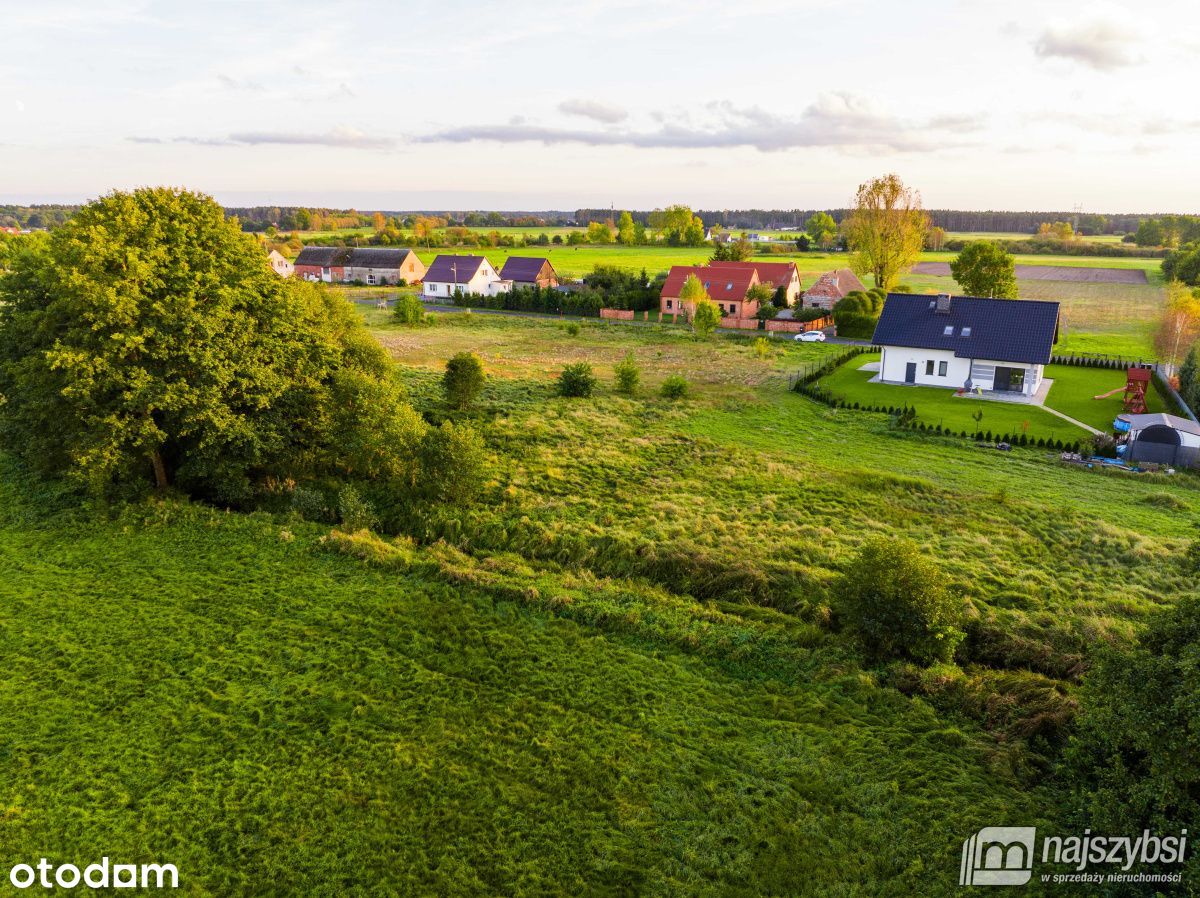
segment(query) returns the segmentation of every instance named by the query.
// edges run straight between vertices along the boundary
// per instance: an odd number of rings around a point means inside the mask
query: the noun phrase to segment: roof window
[[[971,334],[971,327],[963,327],[961,330],[961,336],[965,337],[969,337]]]
[[[947,336],[953,335],[954,329],[952,325],[948,325],[944,327],[943,334]]]

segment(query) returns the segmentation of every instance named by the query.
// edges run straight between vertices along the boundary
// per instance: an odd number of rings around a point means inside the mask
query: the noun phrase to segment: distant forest
[[[1043,222],[1070,222],[1080,235],[1133,233],[1143,220],[1170,217],[1131,213],[1097,214],[1071,212],[934,210],[927,210],[934,226],[953,232],[991,232],[1034,235]],[[376,211],[274,206],[226,207],[227,215],[238,217],[246,231],[265,231],[271,226],[282,232],[372,226],[376,221]],[[539,227],[586,226],[589,221],[605,221],[621,210],[609,209],[580,209],[572,211],[505,211],[379,210],[383,216],[431,215],[445,218],[452,224],[467,227],[491,227],[512,226]],[[744,210],[699,210],[695,213],[708,225],[719,225],[728,230],[802,228],[810,216],[819,211],[828,212],[838,223],[849,213],[848,209],[804,209],[780,210],[748,209]],[[50,204],[25,206],[0,204],[0,226],[28,228],[50,228],[65,221],[79,207],[75,205]],[[632,211],[633,220],[646,224],[651,210]]]

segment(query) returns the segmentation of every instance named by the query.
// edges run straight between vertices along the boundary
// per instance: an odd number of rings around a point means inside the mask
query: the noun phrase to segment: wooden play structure
[[[1127,369],[1127,381],[1124,386],[1093,397],[1095,399],[1104,399],[1124,391],[1124,412],[1131,414],[1144,414],[1146,410],[1146,392],[1149,387],[1151,378],[1151,369],[1142,367],[1132,367]]]

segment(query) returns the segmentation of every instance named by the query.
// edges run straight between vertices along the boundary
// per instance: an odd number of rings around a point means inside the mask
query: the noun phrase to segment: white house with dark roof
[[[504,280],[485,257],[464,255],[438,255],[428,269],[424,277],[422,295],[426,300],[451,298],[457,293],[469,295],[493,295],[510,292],[513,282]]]
[[[939,295],[888,294],[872,342],[883,348],[878,380],[887,383],[939,386],[959,390],[1015,394],[1033,399],[1043,384],[1044,366],[1050,362],[1052,348],[1058,337],[1059,303],[1050,302]]]

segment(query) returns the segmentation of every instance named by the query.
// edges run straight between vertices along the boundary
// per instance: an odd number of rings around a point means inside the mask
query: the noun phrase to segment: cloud
[[[626,110],[596,101],[584,99],[570,99],[562,102],[557,107],[560,112],[566,115],[573,115],[591,119],[604,124],[616,124],[628,118],[629,114]]]
[[[225,138],[176,137],[168,139],[136,136],[127,138],[131,142],[141,144],[188,144],[206,146],[248,146],[271,145],[296,146],[318,146],[354,149],[386,149],[396,146],[396,141],[390,138],[372,135],[350,128],[340,127],[324,133],[272,132],[244,132],[234,133]]]
[[[241,90],[258,92],[264,90],[263,86],[259,83],[248,80],[240,80],[219,72],[216,77],[224,87],[233,90]]]
[[[1131,24],[1113,19],[1099,19],[1088,22],[1076,23],[1047,27],[1033,43],[1034,54],[1043,59],[1062,58],[1082,64],[1098,71],[1110,71],[1140,63],[1142,59],[1134,52],[1141,38],[1138,32]]]
[[[701,149],[751,147],[768,152],[810,147],[851,148],[906,152],[963,144],[961,136],[982,128],[982,119],[970,116],[944,116],[923,122],[902,120],[881,111],[862,98],[847,94],[825,95],[795,118],[782,117],[757,107],[742,107],[726,102],[707,105],[703,122],[687,117],[682,124],[664,115],[651,115],[659,124],[655,130],[610,130],[576,129],[522,124],[466,126],[444,130],[416,138],[421,143],[488,141],[504,143],[539,142],[547,145],[573,143],[597,146],[625,145],[642,148]]]

